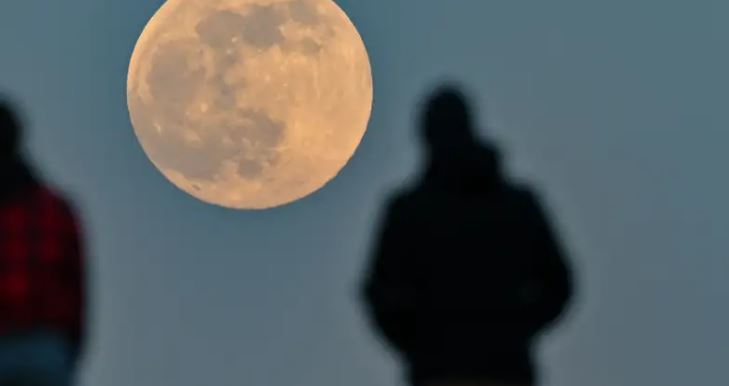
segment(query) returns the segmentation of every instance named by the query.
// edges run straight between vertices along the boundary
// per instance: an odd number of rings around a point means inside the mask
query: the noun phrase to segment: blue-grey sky
[[[43,173],[78,202],[86,224],[93,277],[91,341],[83,371],[84,385],[131,386],[267,385],[330,386],[398,385],[399,369],[367,329],[353,296],[384,195],[416,170],[418,153],[412,129],[416,101],[439,77],[462,79],[480,98],[482,126],[509,151],[509,168],[515,175],[538,184],[565,238],[578,274],[580,294],[563,326],[542,341],[539,350],[546,385],[579,386],[723,384],[728,381],[729,326],[729,255],[726,236],[729,230],[728,129],[729,5],[725,0],[504,1],[428,0],[367,1],[343,0],[339,2],[357,25],[369,49],[374,72],[375,98],[371,126],[357,154],[340,176],[319,193],[292,205],[264,212],[237,212],[203,204],[178,191],[150,165],[132,133],[125,102],[127,65],[137,37],[161,1],[125,0],[20,1],[0,4],[0,88],[23,101],[32,132],[29,146]]]

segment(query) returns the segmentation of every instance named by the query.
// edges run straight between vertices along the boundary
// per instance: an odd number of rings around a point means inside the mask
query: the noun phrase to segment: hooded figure
[[[536,376],[530,350],[534,338],[560,315],[571,293],[570,277],[563,252],[534,193],[509,181],[503,174],[499,154],[493,145],[480,142],[475,136],[469,107],[463,94],[454,87],[445,87],[438,90],[426,104],[421,125],[427,160],[425,173],[415,186],[395,195],[387,207],[363,289],[366,306],[373,322],[385,340],[400,354],[406,365],[411,383],[416,386],[430,385],[534,385]]]
[[[84,271],[80,229],[75,214],[66,201],[35,178],[21,155],[22,126],[14,110],[8,105],[0,101],[0,216],[0,385],[70,386],[79,355],[83,333],[84,311]]]

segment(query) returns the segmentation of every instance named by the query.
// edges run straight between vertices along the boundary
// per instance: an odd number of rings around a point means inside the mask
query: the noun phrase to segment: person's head
[[[5,100],[0,100],[0,160],[5,161],[16,158],[20,150],[20,144],[22,133],[22,126],[16,110],[11,103]]]
[[[448,84],[437,88],[427,99],[423,107],[421,121],[422,139],[431,154],[446,151],[452,151],[457,148],[470,145],[475,141],[471,110],[465,94],[458,86]]]

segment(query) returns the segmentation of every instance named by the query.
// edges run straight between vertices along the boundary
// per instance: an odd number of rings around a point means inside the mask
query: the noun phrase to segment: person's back
[[[389,206],[366,289],[367,299],[377,324],[387,339],[401,352],[408,363],[414,384],[452,384],[459,381],[478,382],[473,385],[489,385],[495,382],[517,385],[531,385],[535,378],[529,350],[532,338],[561,312],[569,294],[569,280],[561,254],[535,196],[525,188],[515,186],[501,177],[498,152],[473,141],[438,137],[447,148],[434,150],[425,176],[416,187],[396,196]]]
[[[0,189],[0,386],[11,385],[63,386],[70,384],[73,371],[80,349],[83,331],[83,265],[79,225],[72,210],[66,201],[40,182],[31,171],[19,153],[20,127],[12,109],[0,104],[0,175],[3,185]]]

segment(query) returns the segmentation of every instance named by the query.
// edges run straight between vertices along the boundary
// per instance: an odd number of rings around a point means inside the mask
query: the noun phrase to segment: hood
[[[431,157],[424,178],[424,184],[432,186],[436,186],[447,189],[471,191],[482,191],[492,189],[503,182],[501,154],[493,145],[475,143],[461,148],[453,148],[450,152]]]

